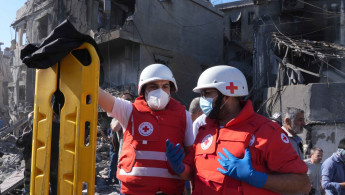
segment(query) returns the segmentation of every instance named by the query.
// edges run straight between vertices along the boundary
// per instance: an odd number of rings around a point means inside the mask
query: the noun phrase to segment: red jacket
[[[133,110],[126,130],[124,133],[124,142],[118,166],[117,178],[121,180],[122,187],[121,192],[128,194],[154,194],[158,191],[162,191],[167,194],[181,194],[184,187],[184,181],[169,170],[168,162],[165,154],[166,148],[165,143],[167,138],[174,143],[184,143],[186,124],[186,114],[185,107],[175,100],[171,98],[165,110],[157,111],[152,111],[147,105],[143,97],[138,97],[133,105]]]
[[[250,100],[244,106],[241,112],[237,117],[226,124],[224,128],[219,128],[217,121],[206,118],[206,124],[200,127],[192,151],[185,160],[186,163],[193,167],[194,173],[194,182],[195,186],[193,194],[217,194],[246,195],[271,195],[278,194],[264,189],[260,189],[222,174],[216,168],[222,168],[218,161],[218,152],[224,153],[222,149],[225,148],[238,158],[243,158],[244,154],[245,148],[249,147],[251,154],[253,168],[257,171],[268,173],[307,173],[307,167],[304,162],[300,159],[289,142],[287,137],[278,124],[272,122],[266,118],[254,112]]]

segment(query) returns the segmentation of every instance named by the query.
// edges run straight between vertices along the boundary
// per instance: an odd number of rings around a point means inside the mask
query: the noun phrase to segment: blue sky
[[[1,47],[3,51],[3,49],[10,46],[10,41],[15,38],[15,33],[14,29],[9,26],[15,21],[16,17],[16,12],[20,7],[24,5],[24,3],[28,0],[13,0],[7,1],[9,0],[0,0],[0,29],[0,42],[2,42],[5,44]],[[212,0],[210,1],[214,4],[226,3],[227,2],[235,1],[237,0]]]

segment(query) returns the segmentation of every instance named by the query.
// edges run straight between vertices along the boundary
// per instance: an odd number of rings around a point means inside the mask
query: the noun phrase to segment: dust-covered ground
[[[5,153],[0,159],[0,185],[1,189],[4,189],[5,185],[10,185],[15,183],[18,179],[18,174],[20,177],[24,169],[24,162],[22,152],[22,150],[15,147],[16,137],[10,134],[8,134],[0,138],[0,152]],[[97,137],[97,144],[96,171],[95,190],[95,194],[108,194],[115,195],[119,194],[119,184],[114,184],[108,185],[105,179],[107,178],[109,162],[109,144],[104,142],[101,138]],[[12,194],[21,194],[23,186],[22,185],[12,192]],[[17,174],[17,178],[13,177]],[[86,190],[82,191],[86,193]]]

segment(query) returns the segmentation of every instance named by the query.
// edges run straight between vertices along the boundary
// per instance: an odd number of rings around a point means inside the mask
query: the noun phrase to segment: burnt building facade
[[[17,16],[12,26],[16,31],[16,38],[13,46],[10,50],[11,54],[10,72],[12,80],[8,84],[8,96],[7,105],[16,105],[16,109],[8,111],[13,115],[19,116],[19,113],[26,113],[30,111],[34,102],[34,92],[35,70],[29,69],[22,63],[19,57],[20,51],[26,43],[41,43],[58,24],[67,19],[82,33],[87,34],[95,39],[101,51],[104,61],[100,69],[100,87],[105,88],[115,88],[119,90],[128,90],[137,95],[137,86],[140,73],[147,65],[154,63],[161,63],[170,67],[173,72],[178,84],[179,90],[173,97],[179,100],[185,105],[189,105],[190,100],[197,95],[192,92],[192,88],[196,85],[197,79],[202,70],[213,65],[223,63],[223,13],[214,8],[210,2],[202,0],[150,0],[146,1],[132,0],[74,0],[70,1],[62,0],[29,0],[17,12]]]
[[[216,6],[224,12],[225,24],[225,63],[239,67],[250,79],[250,97],[254,103],[256,110],[270,117],[276,112],[281,113],[288,107],[296,107],[304,110],[307,124],[303,137],[307,155],[310,148],[316,146],[322,148],[326,157],[330,156],[336,149],[338,143],[345,135],[345,121],[343,117],[345,108],[344,97],[345,66],[344,59],[344,37],[344,0],[282,0],[278,1],[262,0],[245,0]]]

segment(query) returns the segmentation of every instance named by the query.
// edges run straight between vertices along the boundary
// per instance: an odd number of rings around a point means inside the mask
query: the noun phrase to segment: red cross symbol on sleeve
[[[230,82],[230,86],[226,86],[226,90],[230,90],[230,93],[233,94],[234,94],[235,90],[238,90],[238,86],[235,86],[233,82]]]
[[[145,133],[149,130],[149,129],[146,125],[143,129]]]
[[[284,139],[282,140],[287,142],[288,141],[286,136],[285,136],[282,138]]]
[[[210,137],[209,139],[208,137],[207,141],[206,139],[204,143],[207,145],[209,142]]]

